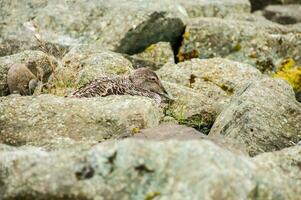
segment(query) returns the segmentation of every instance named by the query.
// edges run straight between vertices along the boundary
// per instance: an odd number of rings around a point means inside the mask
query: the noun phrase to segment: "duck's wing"
[[[106,96],[111,95],[124,94],[125,90],[123,86],[123,84],[122,79],[118,78],[119,77],[112,78],[102,77],[104,78],[99,78],[94,80],[87,84],[81,87],[72,94],[71,97],[78,97],[76,98],[87,97]]]

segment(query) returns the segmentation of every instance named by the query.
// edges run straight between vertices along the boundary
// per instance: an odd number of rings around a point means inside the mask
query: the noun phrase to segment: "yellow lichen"
[[[132,130],[133,135],[134,134],[136,134],[140,133],[140,128],[138,127],[134,127]]]
[[[189,40],[190,36],[190,33],[187,31],[185,31],[183,35],[183,38],[187,40]]]
[[[287,58],[289,59],[285,59],[278,68],[278,69],[272,76],[275,78],[280,78],[285,80],[292,86],[295,91],[300,91],[301,89],[301,66],[295,66],[295,61],[291,58]]]
[[[179,53],[177,55],[178,61],[181,62],[186,61],[184,60],[189,60],[193,58],[198,58],[199,56],[199,52],[196,50],[194,49],[188,52],[185,52],[185,53],[181,51],[179,51]]]
[[[146,48],[145,51],[148,52],[152,51],[156,46],[155,44],[152,44]]]

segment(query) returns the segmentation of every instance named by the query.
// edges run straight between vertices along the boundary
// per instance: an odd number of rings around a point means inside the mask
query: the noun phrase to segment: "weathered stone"
[[[12,65],[17,64],[26,64],[27,66],[36,77],[43,82],[47,82],[49,77],[52,72],[57,66],[58,64],[56,60],[52,57],[42,52],[38,51],[26,51],[16,54],[10,56],[0,57],[0,96],[8,95],[7,74],[9,69]]]
[[[197,57],[200,58],[224,57],[241,62],[250,64],[258,68],[263,72],[269,72],[273,70],[282,59],[289,58],[294,59],[297,63],[301,63],[301,57],[299,53],[301,50],[301,46],[300,42],[301,36],[297,30],[293,30],[267,20],[250,21],[240,20],[228,20],[216,18],[197,18],[189,22],[183,36],[183,42],[178,55],[179,60],[181,61]]]
[[[175,140],[158,142],[154,141],[134,140],[127,139],[122,141],[97,145],[90,150],[77,148],[64,151],[47,152],[41,149],[30,147],[13,148],[1,145],[0,176],[0,182],[3,187],[0,194],[1,199],[9,200],[14,199],[151,199],[155,198],[170,199],[223,199],[227,200],[238,199],[268,199],[291,200],[297,199],[301,196],[300,189],[293,180],[278,169],[263,169],[249,158],[232,153],[206,140],[196,141],[179,141]]]
[[[282,24],[293,24],[301,22],[301,5],[297,5],[291,4],[293,5],[271,5],[264,8],[263,14],[266,18],[272,21]]]
[[[161,68],[164,64],[169,63],[173,63],[175,62],[175,58],[172,47],[171,47],[170,43],[164,42],[158,42],[160,43],[153,44],[148,47],[142,52],[138,54],[136,54],[132,56],[124,56],[131,61],[134,67],[135,68],[148,67],[154,70]]]
[[[247,0],[225,0],[221,1],[217,0],[209,0],[211,1],[205,0],[177,0],[186,10],[190,18],[191,17],[224,17],[229,14],[234,13],[243,13],[241,14],[249,13],[251,9],[250,6],[250,2]]]
[[[132,70],[132,64],[120,54],[105,50],[98,45],[80,45],[72,49],[63,57],[62,62],[62,67],[57,69],[55,73],[50,82],[53,85],[45,92],[63,96],[67,95],[68,91],[74,90],[74,88],[78,88],[83,85],[97,78],[104,76],[117,75],[121,75],[128,72]]]
[[[115,138],[130,134],[133,128],[143,128],[152,127],[158,125],[160,117],[160,111],[150,99],[141,97],[123,96],[113,96],[102,98],[95,98],[83,99],[56,97],[49,95],[22,97],[13,95],[1,98],[0,111],[0,142],[15,145],[21,145],[28,144],[40,146],[49,146],[56,142],[62,142],[63,146],[65,141],[69,143],[68,138],[75,141],[101,141],[108,138]]]
[[[227,100],[216,101],[213,99],[202,93],[198,93],[197,91],[193,89],[188,87],[182,86],[178,84],[166,82],[164,80],[163,84],[169,94],[173,97],[174,101],[170,103],[165,111],[165,115],[170,116],[177,120],[178,123],[183,124],[195,128],[204,133],[208,134],[217,116],[221,111]]]
[[[209,140],[222,147],[233,152],[241,154],[247,155],[247,153],[243,144],[229,138],[223,137],[209,137],[193,128],[187,127],[188,126],[179,125],[171,123],[164,123],[156,127],[141,130],[132,136],[131,138],[150,140],[158,141],[171,140],[187,141],[192,140]]]
[[[301,125],[299,122],[301,119],[301,105],[295,100],[292,88],[283,80],[277,79],[264,78],[264,79],[250,83],[235,94],[230,103],[217,118],[209,134],[210,135],[224,135],[227,137],[234,138],[245,143],[249,153],[252,156],[265,152],[277,150],[290,146],[298,142],[301,138]]]

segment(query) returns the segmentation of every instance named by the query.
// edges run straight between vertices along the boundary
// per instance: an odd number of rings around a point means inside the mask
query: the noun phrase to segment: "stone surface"
[[[175,62],[175,58],[172,47],[171,47],[170,43],[164,42],[159,42],[155,44],[153,44],[148,47],[142,52],[138,54],[136,54],[132,56],[126,56],[126,58],[130,60],[135,68],[148,67],[154,70],[161,68],[164,64],[169,63],[173,63]]]
[[[227,137],[234,138],[245,143],[247,146],[248,153],[252,156],[265,152],[277,150],[290,146],[299,141],[301,137],[301,126],[299,122],[301,119],[301,105],[295,100],[293,91],[289,85],[283,80],[277,79],[264,78],[264,79],[247,84],[246,86],[236,93],[230,103],[217,118],[209,134],[210,135],[224,135]]]
[[[250,4],[248,0],[225,0],[221,1],[217,0],[209,0],[211,1],[205,0],[177,0],[186,10],[190,18],[191,17],[224,17],[229,14],[234,13],[241,13],[242,15],[250,12]]]
[[[0,182],[2,186],[0,197],[5,200],[16,199],[138,199],[206,199],[264,199],[295,200],[300,196],[300,188],[291,178],[286,176],[280,169],[262,169],[257,163],[246,157],[234,154],[206,140],[196,141],[178,141],[174,140],[157,142],[155,141],[133,140],[126,140],[98,145],[89,150],[78,147],[67,151],[61,151],[47,152],[38,148],[28,147],[14,148],[1,145],[0,150],[2,158],[0,162]]]
[[[48,79],[52,72],[58,65],[56,59],[42,52],[38,51],[25,51],[20,53],[9,56],[0,57],[0,96],[3,96],[8,94],[7,75],[9,68],[15,64],[24,64],[28,66],[28,67],[35,76],[44,83],[48,81]]]
[[[209,137],[206,135],[196,130],[196,129],[185,126],[172,123],[163,123],[157,127],[139,130],[140,131],[135,134],[130,138],[149,140],[159,141],[172,140],[186,141],[193,140],[209,140],[221,147],[231,151],[232,152],[247,155],[247,153],[243,144],[231,139],[222,136],[214,137]]]
[[[299,53],[301,49],[300,41],[301,37],[298,30],[294,30],[266,20],[248,21],[242,20],[211,18],[196,18],[196,19],[189,21],[183,36],[184,39],[178,55],[179,60],[181,61],[197,57],[200,58],[224,57],[241,62],[250,64],[267,73],[275,69],[279,62],[287,58],[293,58],[298,64],[301,63],[301,58]]]
[[[293,5],[270,5],[264,8],[263,15],[268,19],[275,22],[282,24],[291,24],[300,23],[301,21],[301,4],[299,5],[298,3],[297,5],[291,4]]]
[[[111,96],[103,98],[97,98],[81,99],[57,97],[49,95],[45,95],[26,97],[22,97],[14,95],[1,98],[0,111],[0,142],[17,146],[26,144],[30,145],[45,146],[51,148],[52,143],[61,142],[63,147],[65,141],[71,143],[67,140],[82,141],[102,141],[109,138],[117,138],[131,133],[133,128],[144,128],[157,126],[160,118],[160,111],[150,99],[141,97],[125,96]]]
[[[120,75],[127,73],[133,69],[132,64],[120,54],[105,50],[99,45],[80,45],[73,48],[63,57],[62,62],[62,67],[57,69],[54,76],[52,76],[50,83],[50,87],[45,92],[55,94],[60,96],[64,96],[75,89],[97,78],[105,76]]]

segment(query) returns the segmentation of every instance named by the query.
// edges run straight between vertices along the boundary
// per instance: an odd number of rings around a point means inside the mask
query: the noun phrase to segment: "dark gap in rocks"
[[[108,162],[111,166],[110,172],[111,174],[114,170],[115,161],[117,157],[117,151],[115,151],[112,155],[108,157],[108,159],[107,164]]]
[[[173,51],[174,55],[174,59],[175,63],[179,63],[180,62],[178,56],[178,54],[182,45],[184,38],[183,36],[185,32],[186,27],[185,25],[182,31],[181,36],[179,36],[176,40],[175,44],[173,45],[172,46]]]
[[[125,53],[131,55],[139,53],[146,49],[149,45],[157,43],[161,41],[170,42],[173,47],[178,46],[178,39],[182,34],[185,27],[183,21],[179,18],[169,18],[167,12],[155,12],[150,15],[148,20],[144,22],[139,25],[134,29],[129,30],[121,41],[119,46],[115,50],[116,52],[121,53]]]
[[[85,165],[81,167],[81,169],[75,172],[75,177],[76,175],[77,180],[82,180],[89,179],[93,177],[95,173],[94,168],[93,170],[92,166],[88,165]]]
[[[281,0],[250,0],[251,6],[251,12],[253,12],[257,10],[261,10],[262,9],[268,5],[273,4],[281,4]]]
[[[155,171],[153,170],[148,168],[146,165],[142,164],[137,166],[136,165],[135,170],[139,173],[137,174],[142,175],[146,173],[152,173]]]
[[[3,199],[3,200],[7,199],[12,200],[32,200],[36,199],[43,200],[89,200],[91,199],[86,197],[82,194],[83,195],[79,194],[56,194],[58,195],[52,194],[46,193],[46,194],[43,192],[39,192],[31,191],[31,190],[24,193],[26,194],[18,194],[15,196]]]

